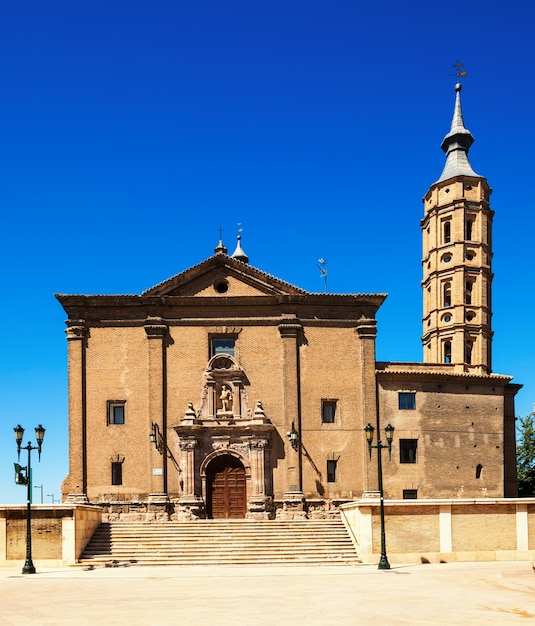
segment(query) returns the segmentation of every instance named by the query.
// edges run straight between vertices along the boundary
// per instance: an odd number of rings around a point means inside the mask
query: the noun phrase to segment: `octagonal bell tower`
[[[421,221],[423,241],[423,359],[425,363],[452,363],[456,371],[483,374],[491,372],[491,342],[492,225],[493,213],[489,204],[491,190],[485,178],[475,173],[468,159],[468,151],[474,140],[472,134],[464,126],[460,99],[461,83],[455,86],[456,98],[451,128],[440,146],[446,154],[446,163],[439,180],[431,186],[424,198],[424,217]]]

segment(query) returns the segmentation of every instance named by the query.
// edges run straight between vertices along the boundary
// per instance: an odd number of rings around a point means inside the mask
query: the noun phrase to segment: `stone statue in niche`
[[[232,408],[233,396],[232,392],[227,385],[223,384],[221,388],[220,398],[221,404],[221,410],[217,412],[226,415],[232,414]]]

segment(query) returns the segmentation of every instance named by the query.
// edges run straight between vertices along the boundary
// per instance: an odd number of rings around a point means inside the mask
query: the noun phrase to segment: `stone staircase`
[[[79,563],[88,566],[170,565],[353,565],[360,562],[348,532],[341,519],[325,520],[258,521],[252,520],[202,520],[191,522],[120,522],[100,524],[84,551]]]

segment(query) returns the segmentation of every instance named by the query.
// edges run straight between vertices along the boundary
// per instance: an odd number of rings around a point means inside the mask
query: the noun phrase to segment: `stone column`
[[[157,425],[157,435],[159,451],[154,444],[150,443],[150,451],[149,455],[151,472],[150,483],[149,510],[166,510],[168,501],[167,488],[167,429],[166,400],[166,363],[165,340],[168,334],[168,329],[160,318],[148,318],[145,324],[145,330],[148,341],[148,375],[149,411],[147,432],[151,432],[153,423]]]
[[[194,436],[182,437],[179,441],[179,445],[181,452],[181,457],[180,466],[182,470],[181,478],[182,484],[182,495],[179,499],[179,505],[180,509],[177,514],[177,519],[182,520],[194,519],[201,517],[204,511],[204,506],[202,498],[195,493],[196,489],[196,471],[195,452],[199,444]]]
[[[233,396],[232,409],[234,418],[242,418],[241,395],[241,378],[237,378],[232,380],[232,392]]]
[[[292,423],[298,433],[299,445],[294,449],[286,438],[284,442],[286,472],[285,491],[283,497],[285,515],[293,517],[292,511],[298,516],[304,516],[305,501],[302,490],[302,486],[301,430],[299,339],[302,332],[302,326],[296,318],[283,320],[278,327],[282,342],[283,366],[282,376],[283,394],[283,410],[284,420],[283,429],[284,433],[291,431]]]
[[[208,406],[207,409],[207,413],[208,417],[213,418],[216,416],[216,407],[217,405],[215,395],[215,386],[216,384],[214,378],[208,377],[206,381],[207,397]]]
[[[68,320],[68,327],[65,332],[68,343],[68,401],[69,423],[69,474],[64,483],[62,497],[67,502],[83,503],[88,502],[87,491],[87,427],[86,384],[86,354],[89,332],[84,320]]]
[[[248,503],[248,512],[247,517],[258,519],[267,518],[269,515],[269,505],[270,498],[266,495],[265,480],[265,451],[269,446],[269,441],[266,439],[253,439],[250,444],[251,488],[251,492]]]

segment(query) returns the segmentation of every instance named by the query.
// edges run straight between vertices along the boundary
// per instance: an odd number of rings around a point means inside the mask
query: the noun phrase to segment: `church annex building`
[[[464,125],[458,84],[452,125],[441,146],[447,157],[443,172],[423,198],[423,363],[376,362],[376,314],[386,294],[312,294],[251,266],[240,242],[231,256],[221,240],[212,257],[137,295],[57,295],[67,315],[70,472],[62,485],[63,502],[87,502],[101,506],[110,520],[141,516],[182,520],[198,518],[272,518],[326,515],[340,504],[378,491],[376,463],[370,462],[364,429],[369,422],[381,433],[389,421],[395,428],[391,462],[384,464],[385,497],[395,499],[513,497],[517,496],[514,397],[521,385],[512,384],[512,377],[492,373],[492,212],[487,180],[473,171],[467,155],[474,138]]]

